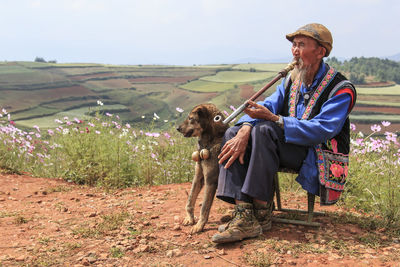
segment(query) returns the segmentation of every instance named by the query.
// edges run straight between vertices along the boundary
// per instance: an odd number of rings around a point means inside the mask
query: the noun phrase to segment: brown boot
[[[273,201],[270,201],[263,205],[256,202],[252,205],[254,205],[254,214],[258,221],[261,226],[264,233],[271,229],[272,223],[272,219]]]
[[[238,241],[242,240],[246,238],[251,238],[259,236],[262,232],[262,229],[255,216],[254,217],[253,205],[250,203],[242,203],[235,206],[234,218],[226,225],[225,230],[221,233],[217,233],[212,237],[212,241],[216,243],[225,243]]]

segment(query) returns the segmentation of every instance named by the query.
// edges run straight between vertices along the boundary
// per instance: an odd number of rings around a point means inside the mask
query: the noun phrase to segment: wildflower
[[[237,109],[232,105],[230,105],[230,109],[234,111]]]
[[[164,135],[167,139],[170,139],[172,137],[168,134],[170,133],[165,132]]]
[[[127,123],[125,124],[127,125],[125,125],[127,129],[130,129],[131,127],[131,125]]]
[[[74,121],[79,124],[80,123],[84,122],[78,119],[79,118],[74,118]]]
[[[96,126],[92,123],[90,122],[87,124],[91,127],[95,127]]]
[[[32,127],[38,131],[36,132],[40,132],[40,128],[36,125],[35,125]]]
[[[97,105],[102,106],[104,105],[103,102],[102,103],[99,99],[97,102]]]
[[[229,113],[225,110],[223,110],[223,113],[227,116],[229,116]]]
[[[146,116],[142,115],[141,118],[144,119],[145,117]]]
[[[153,114],[154,118],[159,119],[161,118],[155,113]]]
[[[66,115],[63,119],[67,121],[69,120],[69,119]]]
[[[151,156],[153,159],[157,159],[157,158],[156,154],[152,153],[151,152]]]
[[[95,132],[96,134],[100,134],[100,131],[96,130]]]
[[[73,124],[71,121],[67,121],[66,124],[69,126]]]
[[[375,124],[371,126],[371,130],[374,132],[378,132],[381,131],[381,127],[379,125]]]
[[[355,131],[356,129],[356,128],[355,124],[351,123],[350,122],[350,127],[351,131]]]
[[[3,114],[7,114],[7,113],[6,109],[3,108],[2,110]]]
[[[397,141],[397,134],[390,132],[385,132],[386,140],[396,143]]]
[[[68,134],[69,133],[69,129],[63,129],[63,135]]]
[[[110,117],[114,116],[110,113],[106,112],[105,115],[109,117]]]
[[[182,113],[184,110],[178,107],[177,106],[176,111],[179,111],[177,112]]]
[[[40,138],[42,136],[38,133],[37,133],[34,135],[38,138]]]
[[[16,125],[14,121],[11,120],[10,123],[11,125],[15,126]]]
[[[116,115],[116,119],[119,120],[120,119],[119,115]]]
[[[7,117],[10,122],[11,116],[10,114],[9,114],[7,114]]]
[[[62,124],[63,122],[61,120],[57,119],[53,120],[57,123]]]
[[[167,121],[169,120],[164,120],[165,123],[169,122]]]
[[[385,127],[387,127],[391,125],[391,122],[387,121],[382,121],[381,124]]]

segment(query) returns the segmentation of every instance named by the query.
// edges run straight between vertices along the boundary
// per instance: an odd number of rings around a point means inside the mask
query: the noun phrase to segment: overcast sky
[[[290,58],[290,43],[285,39],[285,35],[310,22],[318,22],[328,27],[333,35],[334,43],[331,55],[339,58],[364,57],[385,57],[400,53],[400,0],[340,0],[336,1],[310,0],[159,0],[0,0],[0,61],[32,61],[36,57],[63,62],[84,62],[118,64],[161,64],[182,65],[232,63],[241,60],[269,60]]]

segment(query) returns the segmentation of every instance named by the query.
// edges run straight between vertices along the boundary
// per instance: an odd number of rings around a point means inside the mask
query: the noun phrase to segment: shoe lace
[[[229,228],[230,225],[234,223],[240,219],[241,219],[245,217],[245,208],[242,207],[238,205],[236,205],[234,209],[232,221],[231,219],[227,224],[227,228]]]

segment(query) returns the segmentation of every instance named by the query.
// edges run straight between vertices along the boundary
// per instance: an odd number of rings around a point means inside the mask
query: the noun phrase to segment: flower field
[[[0,113],[0,167],[14,173],[23,173],[38,177],[58,177],[80,184],[113,188],[186,182],[191,180],[193,175],[193,162],[189,159],[196,140],[192,138],[184,138],[170,125],[169,130],[155,131],[151,124],[141,129],[127,123],[123,124],[118,115],[102,111],[103,103],[98,100],[98,106],[94,108],[97,114],[93,117],[80,118],[67,116],[53,120],[57,127],[44,129],[36,125],[30,130],[25,131],[17,128],[9,113],[4,108]],[[349,178],[340,205],[368,213],[382,218],[386,225],[396,226],[399,231],[400,209],[400,146],[398,137],[395,133],[384,130],[392,124],[387,121],[370,126],[372,133],[366,136],[361,132],[357,132],[356,126],[352,124],[352,133]],[[161,122],[168,125],[168,121],[153,113],[153,121]],[[294,188],[292,180],[283,181],[283,185],[290,190]],[[177,116],[185,111],[180,108],[176,108]]]

